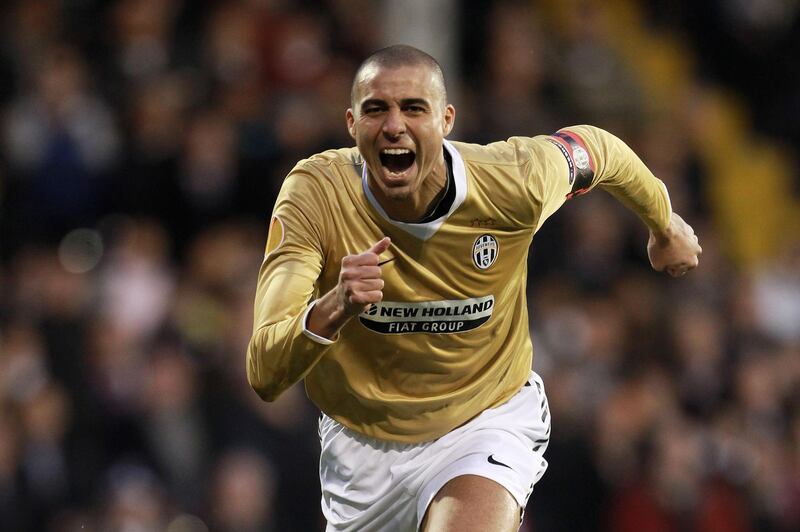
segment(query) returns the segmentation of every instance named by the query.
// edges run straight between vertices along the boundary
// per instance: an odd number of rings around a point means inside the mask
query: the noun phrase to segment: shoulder
[[[360,180],[362,159],[356,147],[327,150],[311,156],[298,162],[287,176],[284,187],[289,185],[293,188],[306,188],[310,187],[317,188],[340,187],[345,181]]]
[[[330,149],[311,156],[298,162],[295,168],[302,168],[310,170],[314,169],[324,171],[333,168],[346,167],[361,164],[362,159],[358,150],[355,146],[348,148]]]
[[[486,145],[456,141],[450,141],[451,145],[459,152],[465,163],[484,164],[515,164],[515,159],[514,146],[507,141],[500,141],[491,143]]]
[[[527,173],[558,153],[557,149],[551,141],[552,137],[548,135],[540,135],[532,137],[526,137],[518,136],[484,145],[459,142],[450,142],[458,150],[467,166],[493,167],[517,168],[523,173]]]

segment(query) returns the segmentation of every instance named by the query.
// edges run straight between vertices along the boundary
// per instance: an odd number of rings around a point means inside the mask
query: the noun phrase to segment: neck
[[[402,222],[412,223],[420,221],[429,214],[445,192],[447,183],[447,171],[444,156],[436,166],[434,170],[425,176],[418,189],[409,195],[395,198],[386,196],[374,183],[374,179],[370,176],[368,180],[370,188],[381,206],[392,219]]]

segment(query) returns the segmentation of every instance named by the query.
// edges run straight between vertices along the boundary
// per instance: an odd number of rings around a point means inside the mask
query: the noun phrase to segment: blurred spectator
[[[173,24],[181,2],[177,0],[123,0],[116,3],[111,11],[112,29],[109,34],[115,39],[115,63],[122,74],[130,82],[151,78],[165,71],[171,60],[173,29]]]
[[[29,500],[21,478],[21,457],[24,440],[15,411],[11,406],[0,400],[0,525],[3,529],[24,531],[31,529],[33,522]]]
[[[63,388],[54,384],[50,384],[28,399],[21,406],[21,415],[26,444],[22,458],[23,475],[28,492],[29,501],[32,505],[35,513],[35,519],[43,527],[46,521],[46,516],[54,515],[59,508],[68,501],[73,485],[71,466],[67,453],[69,449],[66,438],[71,422],[71,404]]]
[[[126,532],[132,530],[151,532],[166,530],[169,516],[169,504],[162,485],[150,470],[136,463],[118,463],[109,469],[103,507],[100,513],[100,529],[112,532]]]
[[[180,220],[180,210],[175,208],[181,201],[177,175],[178,156],[182,147],[182,140],[186,127],[186,113],[191,101],[189,95],[191,88],[188,80],[174,73],[143,82],[131,90],[125,111],[128,125],[126,156],[118,178],[119,189],[113,200],[114,208],[130,214],[153,217],[165,223],[169,229],[175,228]]]
[[[178,339],[165,338],[157,340],[151,351],[149,364],[145,371],[142,392],[143,413],[141,422],[144,441],[176,501],[184,508],[195,512],[200,510],[199,502],[202,495],[202,488],[209,469],[207,462],[209,457],[211,441],[203,406],[200,400],[200,387],[197,376],[196,363],[192,360]]]
[[[210,110],[195,115],[188,125],[186,139],[178,165],[179,196],[182,202],[172,208],[179,211],[182,218],[181,222],[187,227],[183,234],[187,236],[195,234],[198,229],[222,220],[233,210],[237,200],[239,169],[237,132],[232,121],[223,113]],[[184,207],[181,213],[181,203]]]
[[[174,284],[169,262],[169,240],[162,227],[154,222],[129,221],[117,229],[119,233],[112,245],[100,276],[99,310],[110,326],[136,345],[145,342],[159,328],[169,312]]]
[[[664,531],[694,530],[699,532],[728,531],[735,532],[751,530],[749,522],[750,517],[744,509],[742,496],[728,485],[707,476],[705,469],[704,442],[699,432],[690,425],[674,421],[659,428],[647,465],[646,478],[633,482],[621,490],[613,504],[610,514],[610,529],[622,532],[646,530],[655,532]]]
[[[672,319],[671,335],[674,340],[674,345],[671,350],[677,359],[679,380],[677,384],[686,410],[694,415],[707,419],[718,409],[725,396],[731,377],[728,373],[730,366],[730,353],[727,349],[722,320],[712,308],[696,300],[690,300],[677,306],[679,310]]]
[[[278,530],[274,516],[275,492],[275,479],[272,467],[264,457],[253,451],[232,449],[224,454],[217,463],[211,485],[210,502],[209,508],[213,530],[224,532],[267,532]]]
[[[794,246],[784,251],[784,255],[768,266],[763,268],[755,274],[753,290],[756,318],[761,328],[774,339],[780,342],[799,344],[800,340],[800,237],[794,242]]]
[[[4,125],[5,151],[9,164],[14,196],[15,220],[33,236],[53,238],[53,228],[73,227],[80,223],[91,222],[101,209],[107,189],[107,173],[119,156],[119,136],[112,111],[89,87],[90,74],[83,58],[76,49],[65,45],[56,45],[33,57],[31,75],[32,92],[23,92],[9,107]]]
[[[488,18],[486,57],[484,61],[487,71],[480,87],[482,92],[472,95],[480,126],[472,133],[487,142],[516,135],[529,136],[544,133],[550,133],[567,124],[568,117],[563,116],[558,98],[553,94],[552,71],[547,68],[552,50],[546,47],[537,16],[532,3],[520,2],[497,2],[489,9]]]
[[[558,81],[567,98],[568,106],[581,122],[600,124],[620,134],[635,124],[635,118],[642,115],[642,95],[632,75],[620,57],[612,48],[609,35],[608,10],[602,9],[601,4],[593,2],[571,2],[564,4],[559,14],[559,31],[555,48],[556,57],[553,64]]]

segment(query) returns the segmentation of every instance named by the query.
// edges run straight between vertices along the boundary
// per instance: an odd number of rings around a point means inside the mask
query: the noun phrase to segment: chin
[[[380,179],[380,188],[385,196],[391,198],[404,199],[410,197],[413,191],[413,176],[405,176],[399,179],[390,177],[384,173]]]
[[[389,188],[384,190],[385,196],[390,200],[399,202],[407,200],[411,197],[411,192],[408,187],[404,187],[400,188]]]

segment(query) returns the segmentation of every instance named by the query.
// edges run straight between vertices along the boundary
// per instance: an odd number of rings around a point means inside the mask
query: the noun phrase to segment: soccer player
[[[374,53],[362,63],[354,79],[346,122],[357,147],[325,151],[298,163],[285,180],[275,206],[256,294],[254,331],[247,353],[248,382],[268,402],[303,378],[309,397],[320,409],[322,508],[330,530],[377,531],[515,531],[530,493],[548,465],[543,456],[550,434],[550,417],[542,381],[533,370],[526,301],[527,252],[535,231],[568,199],[600,186],[638,214],[650,230],[649,257],[654,268],[678,277],[697,266],[701,250],[691,227],[672,211],[666,189],[623,142],[605,131],[589,126],[568,127],[549,136],[517,137],[485,146],[444,140],[454,125],[455,109],[448,103],[442,71],[434,58],[410,46],[393,46]]]

